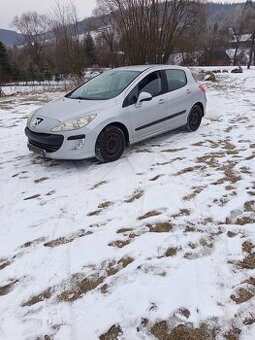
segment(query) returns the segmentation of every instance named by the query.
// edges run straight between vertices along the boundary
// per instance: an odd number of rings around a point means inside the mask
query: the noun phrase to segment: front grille
[[[25,133],[28,138],[29,144],[33,145],[47,152],[56,152],[61,146],[63,142],[64,138],[64,136],[56,134],[51,134],[34,132],[32,131],[27,127],[25,129]]]

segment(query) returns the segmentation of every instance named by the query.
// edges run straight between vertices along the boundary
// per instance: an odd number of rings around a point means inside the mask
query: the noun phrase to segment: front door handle
[[[190,94],[192,92],[191,89],[187,89],[186,92],[188,94]]]
[[[158,104],[163,104],[167,101],[164,99],[160,99],[158,102]]]

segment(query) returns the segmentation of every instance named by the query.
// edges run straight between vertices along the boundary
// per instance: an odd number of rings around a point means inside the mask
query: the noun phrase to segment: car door
[[[187,117],[189,112],[192,95],[192,87],[188,83],[186,74],[184,70],[178,69],[167,69],[165,71],[168,88],[167,104],[168,110],[168,129],[171,130],[178,127],[185,125],[187,121]]]
[[[126,97],[123,103],[123,107],[126,109],[130,119],[130,124],[132,128],[133,140],[136,141],[147,137],[152,136],[167,130],[167,95],[165,85],[162,80],[162,71],[154,71],[144,77],[129,93]],[[152,96],[152,100],[137,103],[138,96],[142,92],[149,92]]]

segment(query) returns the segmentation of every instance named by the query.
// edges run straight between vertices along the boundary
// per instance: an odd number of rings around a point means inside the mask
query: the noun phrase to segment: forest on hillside
[[[162,1],[148,0],[98,0],[92,17],[80,21],[75,3],[71,1],[62,5],[57,3],[49,16],[35,12],[23,13],[13,19],[12,26],[22,37],[22,45],[9,47],[0,42],[0,83],[5,83],[13,81],[56,80],[71,77],[82,79],[85,68],[117,67],[123,65],[153,63],[153,64],[175,62],[174,55],[179,55],[179,63],[183,65],[227,65],[231,62],[235,65],[245,63],[254,64],[255,12],[255,4],[252,0],[248,0],[244,3],[234,4],[213,3],[196,0],[192,1],[182,0],[166,0]],[[246,44],[246,55],[240,52],[244,44],[242,37],[246,34],[250,37]],[[226,53],[230,47],[233,51],[232,61]]]

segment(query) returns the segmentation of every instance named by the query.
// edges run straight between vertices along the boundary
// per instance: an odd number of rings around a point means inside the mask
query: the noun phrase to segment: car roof
[[[120,67],[116,69],[120,70],[135,71],[145,72],[144,71],[151,69],[151,70],[156,69],[178,69],[187,70],[187,69],[181,66],[174,65],[158,64],[153,64],[151,65],[135,65]]]

